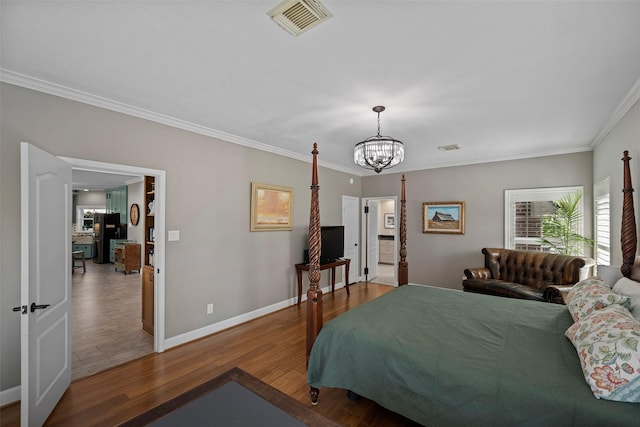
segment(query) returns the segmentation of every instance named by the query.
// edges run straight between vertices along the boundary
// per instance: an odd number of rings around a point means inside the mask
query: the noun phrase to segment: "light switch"
[[[168,233],[168,241],[179,241],[180,239],[180,231],[178,230],[169,230]]]

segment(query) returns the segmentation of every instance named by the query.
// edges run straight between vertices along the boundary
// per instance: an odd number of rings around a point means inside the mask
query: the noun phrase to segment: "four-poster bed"
[[[318,285],[319,223],[317,160],[317,148],[314,144],[313,158],[311,214],[309,232],[310,258],[307,329],[308,380],[312,403],[317,403],[320,387],[341,388],[370,399],[391,410],[424,425],[629,425],[640,420],[640,405],[609,400],[612,396],[596,399],[594,387],[589,385],[586,359],[568,338],[571,325],[581,325],[566,306],[525,300],[499,298],[422,285],[401,286],[322,325],[322,293]],[[624,152],[624,206],[622,228],[623,276],[640,283],[640,257],[635,258],[637,241],[628,153]],[[399,285],[408,284],[408,266],[406,260],[406,207],[405,180],[403,175],[401,203]],[[640,321],[630,329],[640,337]],[[636,376],[640,386],[640,362],[638,362]],[[640,402],[640,396],[632,397],[626,401]]]

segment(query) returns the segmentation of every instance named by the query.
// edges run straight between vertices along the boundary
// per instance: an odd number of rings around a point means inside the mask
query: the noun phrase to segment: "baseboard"
[[[297,296],[284,301],[224,320],[177,336],[169,338],[165,340],[165,350],[221,331],[282,309],[293,305],[297,304]],[[344,288],[343,282],[335,284],[335,289]],[[322,289],[323,293],[331,292],[330,285]],[[302,301],[306,301],[306,294],[302,294]]]
[[[271,313],[290,306],[297,304],[297,296],[284,301],[265,307],[210,325],[165,340],[165,349],[172,348],[232,327]],[[7,390],[0,391],[0,407],[20,400],[21,390],[19,385]],[[344,288],[343,282],[335,284],[335,289]],[[330,285],[322,289],[323,294],[331,291]],[[302,301],[306,300],[306,294],[302,294]]]
[[[5,390],[0,391],[0,407],[19,401],[21,397],[21,388],[19,385],[12,388]]]

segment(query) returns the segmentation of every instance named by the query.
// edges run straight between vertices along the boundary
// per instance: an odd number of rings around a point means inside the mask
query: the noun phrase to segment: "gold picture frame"
[[[464,234],[465,230],[465,202],[461,201],[456,201],[452,202],[424,202],[422,215],[423,227],[423,233],[459,234]]]
[[[251,182],[251,214],[250,231],[273,231],[292,230],[293,189],[288,187],[270,185],[262,183]]]

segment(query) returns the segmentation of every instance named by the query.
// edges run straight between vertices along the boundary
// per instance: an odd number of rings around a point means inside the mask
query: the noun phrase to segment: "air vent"
[[[286,0],[268,12],[268,15],[284,29],[288,32],[296,36],[312,28],[321,22],[332,17],[331,13],[321,2],[314,0]]]
[[[460,148],[457,144],[453,144],[451,145],[441,146],[437,148],[441,151],[451,151],[460,149]]]

